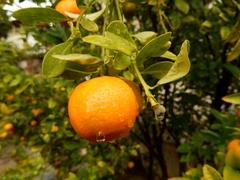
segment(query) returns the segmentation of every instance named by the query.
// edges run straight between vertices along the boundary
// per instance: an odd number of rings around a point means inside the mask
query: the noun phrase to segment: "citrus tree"
[[[47,52],[43,54],[42,75],[45,79],[40,81],[51,91],[56,77],[61,79],[63,91],[57,92],[38,100],[45,99],[50,104],[47,111],[43,107],[34,107],[31,111],[33,116],[40,117],[52,117],[49,108],[54,110],[54,116],[45,131],[44,120],[30,118],[29,123],[38,129],[40,135],[31,137],[41,139],[38,145],[42,147],[40,151],[44,157],[49,154],[48,162],[58,168],[61,163],[68,161],[61,169],[59,177],[72,177],[76,174],[84,178],[112,178],[114,173],[121,173],[128,163],[128,168],[139,162],[139,169],[143,169],[149,179],[156,177],[166,178],[180,175],[180,172],[190,169],[185,175],[189,179],[199,178],[207,172],[216,172],[205,165],[202,172],[201,164],[208,163],[216,167],[221,171],[224,166],[226,145],[231,138],[239,135],[237,125],[238,118],[232,113],[226,113],[230,106],[222,101],[223,96],[237,91],[239,84],[239,2],[228,0],[223,2],[215,1],[153,0],[124,1],[112,0],[99,1],[95,0],[78,1],[62,0],[53,3],[52,7],[44,8],[31,8],[21,9],[11,14],[20,22],[22,30],[28,35],[32,35],[38,40],[40,47],[46,46]],[[9,128],[9,124],[3,123],[3,132],[7,137],[17,127],[26,127],[25,123],[20,124],[15,120],[11,120],[13,128]],[[80,136],[98,144],[89,144],[78,137],[71,129],[67,116],[67,99],[70,95],[68,110],[72,126]],[[78,154],[68,156],[84,147],[89,147],[91,154],[82,160]],[[93,164],[92,168],[81,167],[73,168],[84,161]],[[56,121],[59,111],[58,105],[65,109],[60,112],[65,123]],[[129,137],[110,143],[105,142],[122,137],[126,137],[133,126],[135,121],[135,125]],[[3,107],[7,107],[12,104],[5,99]],[[105,148],[109,148],[113,154],[108,156]],[[27,93],[31,84],[20,93]],[[90,159],[98,155],[99,160]],[[29,137],[34,132],[30,132],[25,136]],[[66,92],[68,88],[64,98],[59,95]],[[190,52],[189,40],[192,44]],[[33,138],[32,143],[38,142]],[[116,167],[121,167],[117,172]]]

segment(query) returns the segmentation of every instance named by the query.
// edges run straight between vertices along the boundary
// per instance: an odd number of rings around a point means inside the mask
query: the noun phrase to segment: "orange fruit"
[[[129,161],[127,165],[129,169],[135,168],[134,167],[135,165],[133,161]]]
[[[77,14],[79,14],[81,12],[81,8],[80,10],[77,5],[76,0],[61,0],[56,6],[55,8],[56,10],[57,11],[64,15],[66,15],[66,12]]]
[[[5,98],[8,99],[6,100],[10,102],[14,100],[14,96],[13,95],[9,95]]]
[[[3,128],[4,128],[5,131],[11,131],[15,128],[14,127],[12,123],[6,123]]]
[[[226,164],[227,165],[233,168],[240,169],[240,140],[238,139],[234,139],[230,141],[228,145],[228,151],[227,153],[225,162]]]
[[[36,126],[38,122],[36,120],[32,120],[30,124],[31,124],[32,127],[35,127]]]
[[[140,111],[141,105],[141,96],[139,91],[136,86],[132,82],[123,80],[119,78],[115,77],[107,76],[101,76],[81,83],[75,88],[70,97],[68,106],[68,110],[70,121],[73,127],[78,134],[82,137],[94,143],[99,142],[106,141],[110,141],[119,138],[127,136],[134,124],[135,120],[138,115]]]
[[[8,133],[7,132],[3,132],[1,133],[0,134],[0,139],[5,139],[8,135]]]
[[[36,117],[43,113],[43,110],[40,108],[36,108],[38,109],[32,109],[32,114]]]
[[[238,139],[234,139],[229,142],[227,147],[228,151],[232,149],[234,149],[239,146],[240,146],[240,140]]]

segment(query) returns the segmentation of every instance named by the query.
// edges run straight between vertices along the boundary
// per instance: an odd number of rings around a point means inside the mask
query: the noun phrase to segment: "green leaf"
[[[180,52],[177,57],[177,59],[174,63],[171,68],[168,72],[163,78],[158,81],[156,86],[168,83],[174,81],[183,77],[188,74],[188,73],[190,69],[190,61],[188,57],[188,53],[189,43],[186,39],[182,45]]]
[[[216,170],[212,167],[206,164],[203,166],[203,172],[204,180],[223,180],[223,179],[218,171]]]
[[[204,129],[199,131],[203,134],[203,136],[209,140],[214,140],[221,139],[221,137],[215,132],[210,130]]]
[[[16,89],[14,93],[16,94],[14,95],[18,95],[25,91],[32,83],[32,81],[27,81],[27,82]]]
[[[11,81],[11,84],[10,82],[9,87],[13,87],[16,86],[21,83],[21,82],[23,78],[22,76],[18,75]]]
[[[165,53],[160,56],[160,57],[168,59],[175,61],[177,58],[177,56],[173,53],[169,51],[166,51]]]
[[[136,46],[134,41],[128,31],[128,29],[126,25],[120,21],[118,20],[114,21],[113,21],[108,25],[107,30],[108,31],[117,35],[129,41],[129,43],[132,43],[132,46]]]
[[[223,101],[234,104],[240,104],[240,93],[238,93],[234,94],[228,95],[222,98]]]
[[[99,58],[88,54],[68,54],[66,55],[53,55],[54,58],[61,60],[69,61],[81,64],[81,65],[94,64],[101,62],[103,61]]]
[[[152,39],[156,37],[157,35],[158,34],[152,31],[143,31],[145,32],[141,32],[134,35],[132,36],[139,40],[140,43],[144,45]]]
[[[191,145],[187,144],[181,144],[179,147],[178,145],[177,152],[182,153],[189,153],[191,149]]]
[[[178,9],[185,14],[187,14],[188,13],[190,8],[188,3],[184,0],[175,0],[175,5],[177,8]]]
[[[114,58],[113,63],[113,67],[117,70],[123,70],[127,68],[131,63],[130,57],[122,53],[117,53],[117,54]]]
[[[98,27],[98,26],[95,22],[88,19],[84,17],[82,17],[80,21],[81,26],[86,30],[92,32],[97,32],[99,30]]]
[[[102,9],[94,13],[88,14],[86,14],[86,18],[92,21],[94,21],[98,19],[104,12],[106,8],[106,5],[104,4],[102,4]]]
[[[124,71],[123,74],[124,77],[129,80],[132,81],[134,80],[134,75],[129,71]]]
[[[66,42],[59,44],[53,47],[45,54],[42,65],[42,72],[43,76],[47,77],[49,78],[58,76],[64,72],[65,66],[67,62],[68,61],[63,61],[53,57],[53,55],[66,54],[70,53],[73,43],[73,41],[66,41]]]
[[[222,39],[225,40],[226,40],[231,32],[231,29],[227,26],[222,26],[220,30],[220,34]]]
[[[77,175],[71,172],[69,172],[68,177],[67,175],[66,180],[78,180],[79,179]]]
[[[212,23],[210,21],[207,20],[205,21],[201,24],[202,29],[203,28],[211,28],[212,27]]]
[[[228,53],[227,58],[228,63],[229,62],[234,60],[237,59],[240,54],[240,39],[239,39],[233,48],[231,52]]]
[[[50,8],[39,8],[35,7],[33,8],[26,8],[16,11],[11,15],[14,17],[19,20],[24,24],[27,25],[35,25],[41,23],[55,23],[65,21],[68,19],[63,15],[55,10]]]
[[[224,168],[223,173],[223,179],[226,180],[239,180],[240,178],[240,172],[238,170],[234,169],[229,166],[226,165]]]
[[[237,67],[237,66],[230,63],[226,63],[228,64],[224,64],[224,68],[225,68],[230,72],[231,72],[234,77],[239,78],[240,76],[240,68]]]
[[[78,7],[86,5],[85,0],[76,0],[77,5]]]
[[[82,75],[87,75],[93,73],[97,73],[98,71],[98,69],[101,64],[99,63],[93,64],[83,65],[69,62],[69,63],[66,64],[65,70],[68,71],[69,71],[81,74]]]
[[[136,61],[137,59],[137,64],[138,66],[142,66],[145,61],[151,57],[158,57],[160,56],[168,50],[171,44],[171,42],[169,41],[171,37],[171,33],[169,32],[164,34],[163,34],[153,39],[144,46],[140,51],[137,56]]]
[[[160,79],[166,75],[171,68],[173,64],[172,62],[164,61],[165,62],[160,62],[153,64],[147,68],[141,73],[143,74],[147,74],[151,75],[156,78],[159,79]]]
[[[121,37],[109,32],[105,32],[104,36],[100,35],[90,35],[83,38],[83,41],[103,47],[108,49],[117,50],[124,53],[128,55],[131,55],[135,50],[136,52],[136,47],[131,43],[125,39]]]

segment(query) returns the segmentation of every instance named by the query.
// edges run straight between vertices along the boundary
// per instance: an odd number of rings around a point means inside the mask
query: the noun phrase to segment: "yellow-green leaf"
[[[162,62],[160,62],[153,64],[147,68],[141,73],[143,74],[147,74],[151,75],[156,78],[159,79],[160,79],[166,75],[169,71],[173,64],[172,62],[164,61]]]
[[[240,93],[236,93],[234,94],[228,95],[222,98],[223,101],[234,104],[240,104]]]
[[[204,180],[223,180],[223,179],[218,171],[216,170],[212,167],[206,164],[203,166],[203,176]]]
[[[228,63],[229,62],[234,60],[238,58],[240,54],[240,39],[239,39],[233,48],[231,52],[228,53],[227,58]]]
[[[98,26],[95,22],[88,19],[84,17],[82,17],[80,21],[80,25],[86,30],[92,32],[97,32],[99,30]]]
[[[60,75],[64,72],[65,66],[67,62],[68,61],[63,61],[58,59],[54,57],[53,56],[53,55],[60,54],[66,54],[70,53],[71,47],[72,49],[73,41],[66,41],[66,42],[59,44],[51,48],[44,57],[42,65],[42,72],[43,76],[48,77],[48,78],[55,77]]]
[[[104,36],[100,35],[90,35],[83,38],[83,41],[99,46],[104,47],[108,49],[117,50],[124,53],[128,55],[132,55],[133,52],[136,51],[136,48],[132,43],[125,39],[119,36],[114,34],[114,33],[109,32],[105,32]]]
[[[158,34],[152,31],[143,31],[145,32],[141,32],[134,35],[132,36],[134,37],[138,40],[139,40],[140,43],[144,45],[152,39],[156,37],[157,35]]]
[[[188,3],[184,0],[175,0],[175,6],[182,12],[186,14],[188,13],[190,8]]]
[[[180,52],[178,55],[176,60],[166,75],[164,76],[158,81],[156,86],[168,83],[174,81],[183,77],[188,74],[191,64],[190,66],[190,61],[188,57],[189,42],[186,39],[182,45]]]
[[[94,64],[98,63],[102,61],[100,58],[93,56],[89,54],[68,54],[66,55],[53,55],[53,57],[59,59],[59,60],[63,60],[77,63],[84,65],[90,64]]]
[[[55,10],[51,8],[43,8],[36,7],[32,8],[26,8],[16,11],[11,15],[22,22],[23,24],[28,25],[33,25],[41,23],[51,23],[49,22],[55,23],[65,21],[68,19],[60,13]]]
[[[164,34],[163,34],[153,39],[146,44],[139,52],[136,59],[137,63],[138,66],[142,66],[143,63],[151,57],[158,57],[160,56],[168,50],[171,45],[171,42],[169,41],[171,37],[171,33],[169,32]]]

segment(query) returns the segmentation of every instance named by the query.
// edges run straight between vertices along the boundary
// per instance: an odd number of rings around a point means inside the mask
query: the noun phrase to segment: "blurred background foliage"
[[[31,27],[23,27],[20,22],[10,19],[10,13],[5,10],[5,5],[12,5],[13,1],[1,1],[0,10],[0,104],[0,174],[3,179],[100,179],[129,179],[133,178],[144,179],[158,179],[184,175],[190,179],[198,179],[202,176],[201,168],[204,163],[210,164],[221,172],[224,164],[226,145],[232,137],[239,137],[239,127],[240,109],[236,106],[222,102],[222,97],[239,91],[240,63],[239,54],[240,28],[240,2],[233,0],[226,0],[222,1],[206,0],[202,1],[196,0],[189,1],[183,0],[139,0],[123,3],[123,11],[127,25],[132,33],[149,30],[162,33],[166,30],[173,32],[173,45],[170,50],[177,53],[181,44],[187,38],[191,44],[190,58],[192,66],[188,76],[176,82],[165,85],[154,90],[155,95],[166,108],[166,113],[162,122],[157,122],[150,108],[145,108],[138,119],[130,137],[112,143],[92,145],[75,134],[68,121],[67,112],[67,99],[73,87],[85,79],[67,80],[61,78],[48,80],[40,78],[41,62],[44,54],[51,46],[65,41],[70,34],[68,24],[62,24]],[[6,123],[13,123],[14,129],[8,132],[3,128]],[[150,84],[156,80],[147,74],[146,79]],[[95,51],[92,47],[83,46],[84,51]],[[40,0],[35,2],[39,4],[45,1]]]

